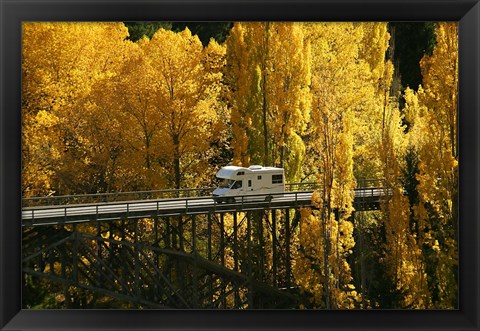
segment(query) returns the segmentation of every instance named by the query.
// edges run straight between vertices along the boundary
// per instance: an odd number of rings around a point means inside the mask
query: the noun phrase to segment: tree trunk
[[[267,115],[268,111],[267,88],[267,71],[269,51],[269,31],[270,23],[267,21],[266,26],[265,35],[266,33],[265,42],[265,58],[263,59],[262,82],[262,93],[263,97],[262,110],[262,115],[264,139],[264,152],[263,165],[265,166],[269,165],[268,148],[268,132],[267,119],[268,121]]]
[[[177,134],[173,138],[173,142],[175,147],[174,152],[174,179],[175,189],[180,189],[181,185],[181,177],[180,160],[179,139]]]

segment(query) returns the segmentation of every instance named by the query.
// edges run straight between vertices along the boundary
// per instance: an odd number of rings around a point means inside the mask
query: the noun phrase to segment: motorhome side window
[[[237,189],[242,187],[242,181],[236,181],[231,188],[233,189]]]
[[[276,184],[284,182],[283,181],[283,177],[280,173],[279,175],[272,175],[272,184]]]
[[[237,176],[244,175],[244,171],[239,171],[238,173],[237,171]]]

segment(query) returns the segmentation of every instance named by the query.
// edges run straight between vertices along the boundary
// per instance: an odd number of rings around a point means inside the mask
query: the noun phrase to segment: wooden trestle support
[[[108,221],[94,221],[86,223],[28,227],[23,227],[23,271],[25,275],[39,277],[64,290],[65,308],[80,307],[86,304],[72,294],[72,289],[92,294],[97,298],[106,297],[122,302],[133,308],[191,308],[220,309],[297,308],[306,301],[295,284],[292,272],[292,256],[297,248],[293,240],[298,229],[299,209],[288,208],[176,216]]]

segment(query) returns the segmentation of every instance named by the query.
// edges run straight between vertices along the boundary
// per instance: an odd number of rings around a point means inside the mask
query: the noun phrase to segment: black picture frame
[[[86,0],[0,0],[1,32],[0,182],[0,330],[87,330],[120,329],[124,330],[249,329],[291,330],[310,329],[353,329],[480,330],[479,308],[480,292],[479,258],[480,146],[479,122],[480,5],[477,0],[424,0],[420,1],[328,0],[229,0],[139,0],[98,1]],[[21,181],[21,21],[145,21],[149,20],[202,21],[263,21],[267,20],[304,21],[459,21],[459,79],[460,212],[459,243],[460,261],[458,310],[412,311],[377,310],[365,311],[291,311],[261,310],[255,311],[169,310],[165,311],[151,310],[21,310],[21,245],[20,241]]]

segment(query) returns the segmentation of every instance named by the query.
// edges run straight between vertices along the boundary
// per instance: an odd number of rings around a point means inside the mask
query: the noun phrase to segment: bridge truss
[[[75,298],[69,295],[69,288],[74,287],[103,294],[145,308],[296,308],[305,301],[294,286],[291,264],[294,245],[292,239],[297,227],[299,214],[297,209],[273,209],[242,212],[213,213],[150,218],[49,226],[25,227],[23,233],[23,272],[63,284],[67,306],[76,306]]]
[[[23,270],[24,274],[52,282],[62,288],[65,308],[84,307],[88,306],[84,298],[74,295],[80,290],[99,300],[112,299],[125,303],[128,308],[144,308],[263,309],[308,307],[308,298],[295,284],[292,263],[298,248],[296,241],[300,214],[298,209],[310,203],[300,205],[296,205],[247,209],[229,208],[222,210],[207,210],[203,213],[192,213],[180,212],[176,215],[166,215],[136,216],[129,213],[115,219],[106,220],[92,219],[88,222],[78,223],[59,222],[54,225],[34,225],[27,222],[23,227]],[[358,196],[355,205],[356,211],[378,209],[380,199],[372,196]]]

